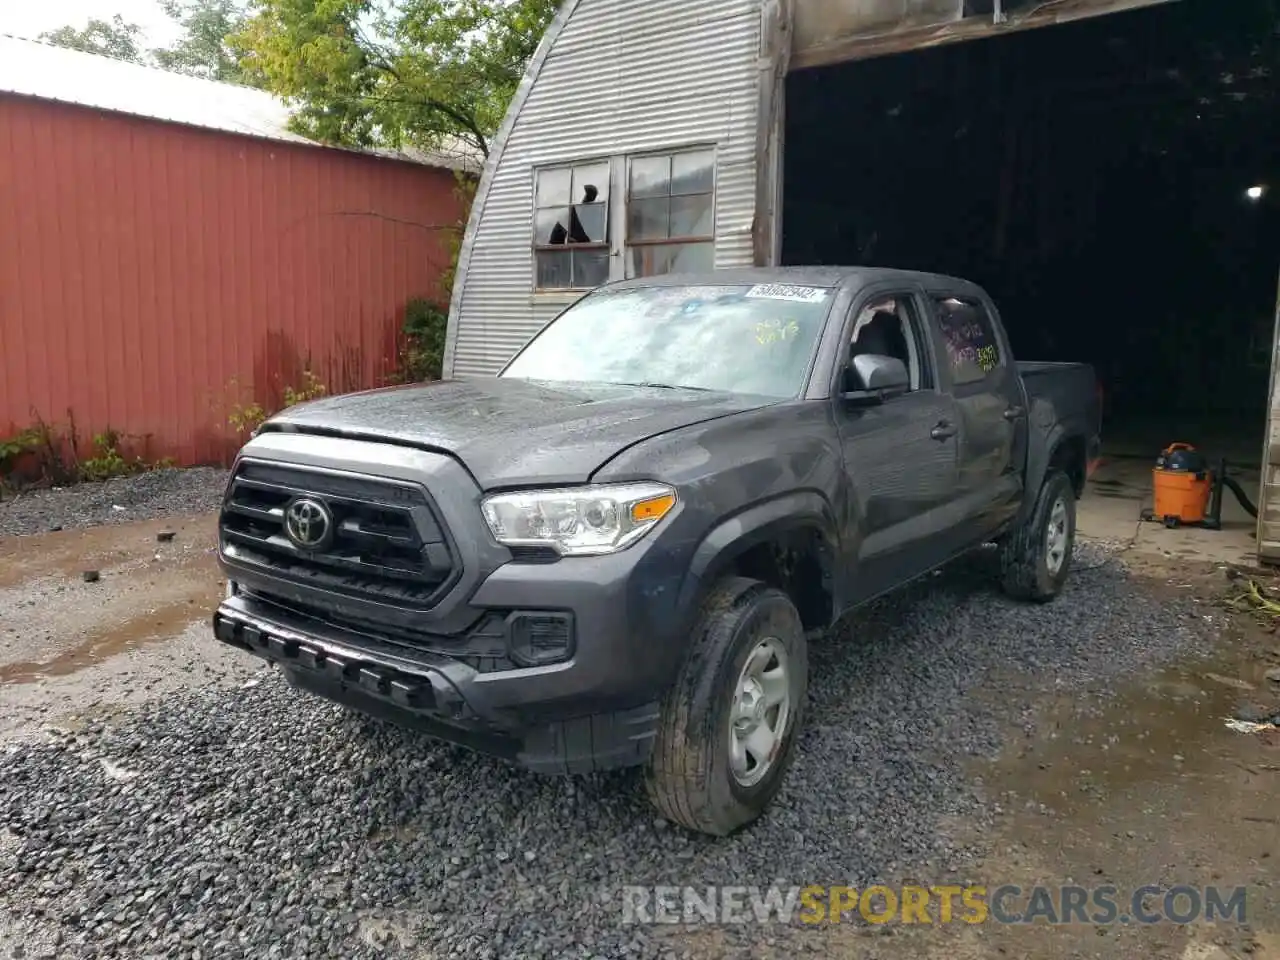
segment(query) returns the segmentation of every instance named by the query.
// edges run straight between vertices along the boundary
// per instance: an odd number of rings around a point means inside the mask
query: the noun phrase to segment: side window
[[[998,339],[990,316],[981,304],[951,298],[935,299],[937,325],[947,352],[953,384],[959,386],[980,382],[1003,362]]]
[[[900,359],[909,371],[911,391],[915,391],[930,385],[929,372],[923,358],[921,327],[914,300],[910,295],[890,295],[875,300],[864,307],[857,316],[851,336],[850,358],[862,354],[877,354]],[[858,390],[861,385],[846,383],[846,390]]]
[[[609,274],[610,237],[609,233],[610,163],[606,160],[565,166],[542,168],[535,171],[534,247],[536,264],[536,288],[541,289],[590,289],[607,282]]]
[[[630,158],[627,193],[626,277],[631,278],[653,276],[676,272],[710,271],[714,266],[715,236],[714,172],[716,155],[711,149]]]

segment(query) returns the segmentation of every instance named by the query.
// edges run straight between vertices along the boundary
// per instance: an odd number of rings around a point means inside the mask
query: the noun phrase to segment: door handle
[[[1012,406],[1003,412],[1004,419],[1008,421],[1015,421],[1021,419],[1025,416],[1026,412],[1024,408],[1020,406]]]
[[[932,429],[930,435],[932,439],[939,441],[947,440],[955,436],[958,432],[956,427],[948,421],[942,421]]]

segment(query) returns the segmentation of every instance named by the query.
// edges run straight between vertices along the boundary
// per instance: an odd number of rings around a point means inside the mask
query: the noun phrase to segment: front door
[[[851,551],[844,599],[849,605],[865,601],[940,563],[938,536],[954,525],[960,414],[957,403],[940,388],[921,313],[922,297],[913,291],[885,291],[856,307],[846,333],[851,353],[887,354],[902,360],[910,373],[911,390],[877,405],[859,405],[836,399],[836,417],[845,466],[852,493],[846,524]],[[858,384],[844,383],[844,389],[856,389]]]
[[[958,452],[958,485],[963,524],[956,532],[972,544],[996,533],[1018,510],[1022,499],[1026,453],[1028,416],[1016,365],[989,303],[931,291],[929,305],[938,341],[942,346],[943,381],[959,406],[961,433]]]

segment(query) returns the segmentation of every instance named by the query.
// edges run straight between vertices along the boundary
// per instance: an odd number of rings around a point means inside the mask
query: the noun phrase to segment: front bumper
[[[685,575],[694,538],[676,522],[620,554],[523,563],[478,528],[480,490],[459,463],[444,454],[350,439],[273,432],[257,437],[242,452],[242,459],[338,478],[344,497],[360,482],[418,485],[428,492],[450,542],[457,574],[440,596],[416,607],[385,596],[351,591],[331,576],[322,581],[250,562],[225,548],[218,552],[223,573],[238,589],[220,605],[212,624],[223,641],[280,665],[293,683],[365,712],[381,715],[541,771],[572,772],[638,764],[647,759],[656,727],[657,704],[678,670],[686,645]],[[537,620],[540,613],[569,621],[569,641],[557,650],[546,635],[517,644],[513,624]],[[521,656],[537,644],[537,656]]]
[[[486,675],[450,657],[414,650],[409,657],[402,648],[366,635],[297,616],[242,594],[226,598],[212,618],[216,639],[281,667],[293,685],[367,714],[404,725],[545,774],[574,774],[637,765],[648,759],[656,730],[658,706],[652,701],[633,708],[582,714],[564,706],[567,715],[557,718],[546,717],[548,704],[537,700],[548,690],[542,681],[549,668],[531,668]]]

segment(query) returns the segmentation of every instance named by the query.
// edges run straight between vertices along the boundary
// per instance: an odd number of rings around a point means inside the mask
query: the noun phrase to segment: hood
[[[768,405],[771,399],[732,394],[603,384],[558,383],[501,378],[482,378],[391,388],[326,398],[289,408],[269,420],[263,430],[307,432],[400,443],[449,453],[461,460],[484,490],[507,486],[555,485],[586,482],[604,463],[629,446],[670,431]]]

